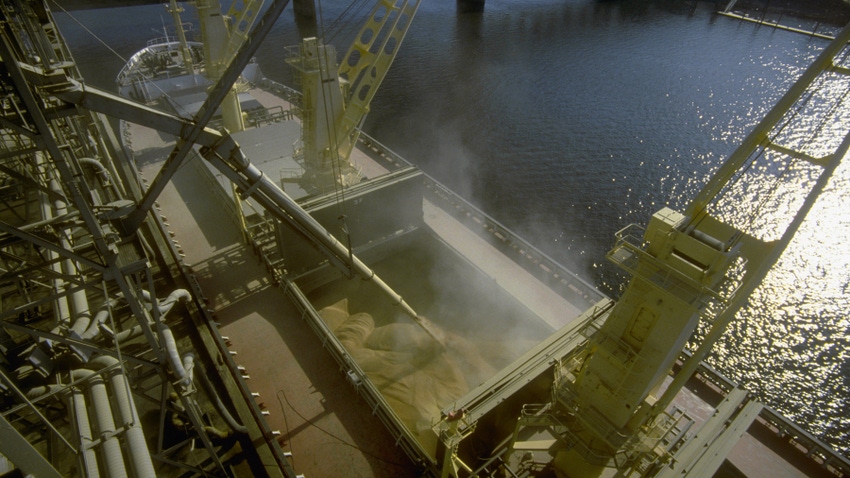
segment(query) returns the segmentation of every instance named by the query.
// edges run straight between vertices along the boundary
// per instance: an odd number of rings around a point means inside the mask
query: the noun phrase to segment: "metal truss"
[[[138,180],[132,166],[121,160],[104,136],[102,117],[82,106],[82,82],[69,51],[55,28],[52,15],[42,2],[0,2],[0,149],[0,408],[4,437],[0,452],[23,470],[40,476],[97,475],[99,469],[113,476],[115,468],[143,476],[189,473],[226,475],[227,448],[209,416],[211,393],[195,390],[190,353],[180,359],[175,350],[190,343],[189,338],[173,338],[187,323],[164,324],[171,308],[185,317],[193,305],[187,292],[164,294],[175,286],[156,241],[161,241],[150,213],[157,196],[189,150],[225,94],[212,93],[197,122],[184,122],[184,137],[162,174],[145,193],[131,187]],[[227,92],[260,41],[246,42],[215,91]],[[86,417],[85,409],[99,408],[98,395],[108,382],[115,386],[105,403],[114,416],[105,421]],[[156,415],[155,426],[156,448],[137,450],[146,440],[133,437],[142,432],[143,411]],[[259,35],[264,35],[287,2],[276,2],[273,14],[264,18]],[[100,455],[119,442],[127,458],[114,461]],[[123,102],[115,101],[107,110],[120,117]],[[175,443],[168,442],[176,427],[183,438]],[[187,449],[200,457],[184,460]],[[194,452],[196,440],[203,446]]]

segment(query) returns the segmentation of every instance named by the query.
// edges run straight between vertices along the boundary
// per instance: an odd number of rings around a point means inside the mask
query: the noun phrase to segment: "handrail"
[[[638,264],[644,264],[655,270],[653,283],[658,283],[661,288],[669,291],[674,290],[676,282],[681,284],[700,296],[709,296],[726,304],[735,294],[737,287],[725,293],[707,286],[679,271],[650,254],[646,250],[647,243],[643,238],[645,229],[637,224],[630,224],[615,233],[616,241],[614,248],[605,256],[611,261],[633,275],[647,277],[639,271]],[[633,230],[640,230],[640,235],[635,234]],[[623,254],[624,249],[627,253]]]

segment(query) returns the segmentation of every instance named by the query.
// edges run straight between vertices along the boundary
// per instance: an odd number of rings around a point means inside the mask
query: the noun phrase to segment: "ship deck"
[[[281,431],[284,441],[281,447],[292,453],[292,464],[298,472],[310,476],[415,476],[418,470],[394,443],[382,425],[369,411],[355,389],[346,381],[316,335],[300,318],[300,313],[275,284],[272,276],[245,244],[239,226],[230,215],[211,205],[220,203],[222,198],[188,167],[183,167],[157,200],[170,230],[185,256],[184,261],[193,270],[226,339],[237,363],[245,368],[248,385],[268,412],[266,419],[271,429]],[[508,288],[527,306],[554,328],[582,311],[550,289],[436,206],[425,203],[425,221],[441,238],[484,267],[487,275]],[[161,165],[154,150],[140,146],[139,164],[142,177],[152,177]],[[135,145],[143,144],[142,138],[158,139],[159,135],[136,125],[129,125]],[[168,152],[169,146],[165,143],[161,152]]]
[[[193,269],[220,326],[219,330],[235,354],[233,359],[245,369],[249,386],[268,413],[266,419],[270,427],[283,433],[282,449],[292,453],[291,463],[297,471],[308,476],[415,476],[415,467],[392,442],[377,420],[364,410],[355,390],[348,385],[317,337],[300,318],[297,310],[273,284],[272,277],[244,243],[239,225],[213,205],[219,203],[219,197],[188,168],[177,173],[158,200],[172,233],[182,248],[186,264]],[[160,163],[148,160],[140,168],[143,178],[155,174]],[[132,138],[141,138],[144,131],[135,130]]]
[[[298,309],[276,283],[274,276],[245,243],[240,224],[224,207],[225,196],[188,165],[179,171],[157,200],[169,227],[207,299],[235,362],[240,365],[270,428],[281,432],[279,441],[297,473],[307,476],[417,476],[422,470],[411,462],[357,392]],[[443,209],[425,200],[423,204],[423,222],[432,234],[474,264],[475,268],[514,298],[554,331],[566,326],[583,312],[493,245]],[[772,440],[757,421],[730,451],[725,470],[750,476],[795,477],[819,475],[818,470],[787,453],[787,442]],[[153,178],[173,144],[173,139],[136,125],[127,125],[141,176]],[[695,418],[695,431],[717,407],[694,393],[710,386],[694,378],[676,400]],[[364,170],[364,176],[377,177],[387,170],[360,150],[355,150],[353,161]],[[261,91],[253,93],[264,102],[281,102],[277,96]],[[276,144],[292,143],[292,138],[276,138]]]

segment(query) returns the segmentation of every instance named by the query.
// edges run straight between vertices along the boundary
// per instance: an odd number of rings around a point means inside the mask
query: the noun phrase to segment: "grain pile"
[[[475,347],[464,339],[452,334],[445,333],[446,350],[414,322],[397,322],[376,326],[371,314],[361,312],[349,315],[347,299],[342,300],[321,310],[319,314],[411,432],[428,452],[434,454],[436,449],[436,438],[431,430],[432,422],[439,418],[441,410],[468,392],[471,386],[477,385],[496,371],[481,359]]]

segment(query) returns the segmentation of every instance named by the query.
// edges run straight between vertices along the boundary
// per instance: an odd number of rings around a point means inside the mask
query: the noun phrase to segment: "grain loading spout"
[[[430,321],[418,315],[410,305],[356,256],[349,253],[348,249],[245,157],[239,146],[231,136],[208,128],[200,128],[194,143],[201,145],[201,154],[236,185],[242,192],[243,198],[253,197],[268,211],[278,219],[290,225],[326,256],[333,265],[343,271],[346,275],[357,274],[365,280],[370,280],[423,329],[442,346],[443,342],[430,325]],[[67,90],[57,93],[57,97],[92,110],[109,114],[119,110],[133,122],[175,135],[179,135],[196,124],[180,117],[144,106],[90,86],[84,90],[76,81],[69,79]]]
[[[258,201],[267,211],[278,219],[290,225],[327,257],[332,264],[348,275],[354,273],[364,279],[372,282],[409,316],[430,336],[444,348],[444,344],[427,319],[417,314],[411,306],[373,271],[291,198],[272,180],[265,175],[244,156],[238,145],[230,136],[226,134],[215,146],[202,148],[201,153],[209,162],[231,180],[239,188],[244,199],[251,197]]]

